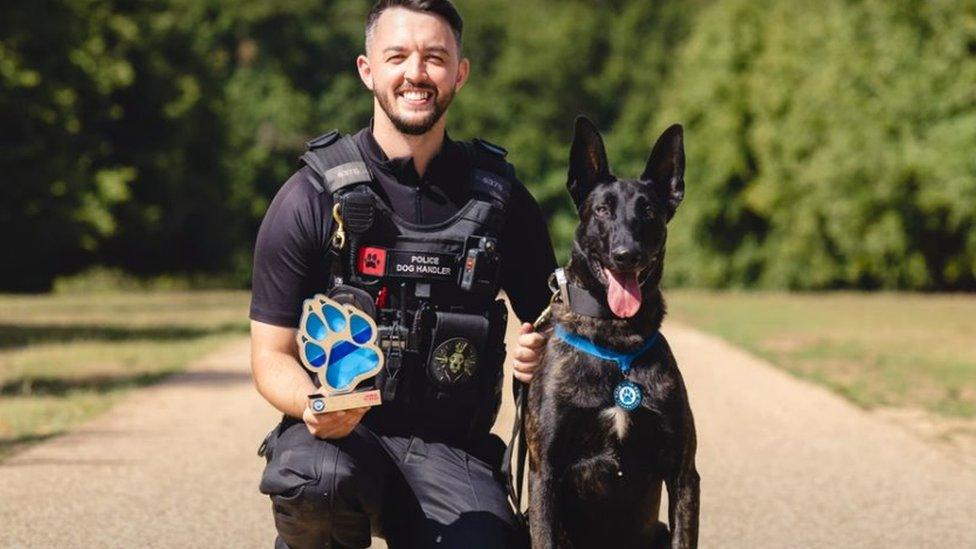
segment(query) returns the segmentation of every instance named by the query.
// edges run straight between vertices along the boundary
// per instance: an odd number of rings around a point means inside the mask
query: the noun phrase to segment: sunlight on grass
[[[976,417],[976,297],[960,295],[882,294],[837,293],[821,294],[748,293],[717,293],[670,290],[667,294],[670,317],[716,334],[802,377],[827,386],[865,407],[891,406],[918,407],[947,416]]]
[[[222,344],[247,335],[247,293],[243,292],[185,292],[178,293],[63,295],[37,296],[0,296],[0,457],[23,444],[44,439],[62,432],[107,409],[130,389],[151,384],[184,369],[186,365]]]

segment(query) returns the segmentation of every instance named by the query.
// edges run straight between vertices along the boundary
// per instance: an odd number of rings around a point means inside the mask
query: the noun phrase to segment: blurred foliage
[[[686,124],[688,198],[673,222],[667,277],[672,285],[832,288],[976,289],[976,1],[832,0],[815,5],[778,0],[528,0],[516,6],[501,0],[459,0],[473,76],[449,113],[453,137],[483,136],[508,148],[520,175],[542,204],[563,258],[577,218],[563,186],[573,117],[582,112],[604,129],[612,163],[621,177],[637,175],[656,136],[673,121]],[[272,195],[294,169],[305,139],[335,127],[351,133],[368,122],[373,102],[354,71],[370,0],[44,0],[5,5],[0,23],[0,126],[0,244],[11,267],[0,268],[0,289],[45,291],[56,277],[99,265],[143,276],[221,276],[247,284],[254,233]]]
[[[789,288],[858,288],[976,289],[976,56],[976,1],[830,0],[816,5],[776,0],[730,0],[712,4],[700,13],[676,63],[674,78],[667,87],[654,127],[671,120],[684,120],[689,140],[688,201],[674,222],[669,272],[672,282],[700,286],[759,286]]]

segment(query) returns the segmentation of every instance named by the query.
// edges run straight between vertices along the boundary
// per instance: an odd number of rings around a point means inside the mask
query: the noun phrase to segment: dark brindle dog
[[[555,331],[548,340],[540,370],[530,386],[526,424],[530,463],[530,522],[533,547],[618,548],[667,546],[679,548],[697,547],[699,503],[699,476],[695,467],[696,435],[685,386],[667,342],[658,333],[666,309],[659,287],[663,267],[666,226],[683,197],[684,154],[682,129],[678,124],[667,129],[655,144],[641,178],[618,180],[610,173],[602,140],[592,123],[580,117],[571,151],[568,187],[580,215],[570,262],[566,269],[568,304],[557,300],[551,309]],[[657,518],[663,481],[668,489],[670,532]]]

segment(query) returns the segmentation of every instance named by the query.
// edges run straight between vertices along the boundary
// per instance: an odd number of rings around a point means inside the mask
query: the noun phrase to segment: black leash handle
[[[515,413],[512,434],[504,454],[502,466],[502,473],[507,478],[508,484],[509,496],[515,510],[516,519],[525,527],[528,523],[528,517],[522,511],[522,501],[525,465],[527,454],[527,446],[524,434],[525,411],[527,404],[528,385],[514,379]],[[512,457],[514,452],[516,459],[513,470]]]

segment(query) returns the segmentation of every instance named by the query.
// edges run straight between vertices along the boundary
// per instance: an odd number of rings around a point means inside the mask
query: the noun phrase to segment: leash
[[[528,394],[528,386],[524,383],[515,379],[513,385],[515,404],[515,414],[512,432],[510,439],[503,456],[501,472],[506,479],[511,503],[514,507],[516,519],[523,528],[528,528],[528,515],[522,511],[522,497],[524,490],[525,465],[528,449],[524,434],[524,425]],[[551,320],[551,308],[560,296],[567,300],[565,291],[566,281],[564,270],[559,268],[550,276],[548,284],[552,293],[549,303],[533,323],[533,330],[538,331]],[[513,452],[516,457],[515,467],[513,472],[512,462]]]

